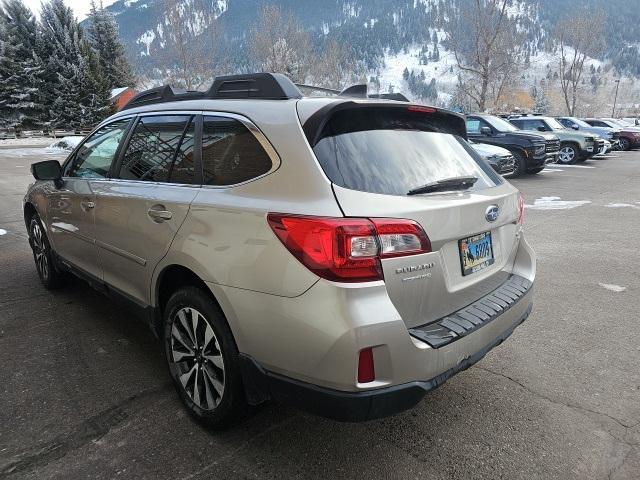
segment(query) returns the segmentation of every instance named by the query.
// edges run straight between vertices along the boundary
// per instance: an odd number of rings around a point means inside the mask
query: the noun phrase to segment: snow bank
[[[46,146],[50,144],[52,138],[46,137],[27,137],[25,138],[18,138],[0,139],[0,148],[5,147],[13,147],[36,146]]]
[[[71,151],[81,142],[84,137],[80,136],[67,136],[57,140],[46,148],[46,152],[67,151]]]

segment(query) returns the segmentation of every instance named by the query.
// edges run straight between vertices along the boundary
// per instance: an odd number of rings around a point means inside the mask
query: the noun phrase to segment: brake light
[[[431,252],[430,241],[420,225],[411,220],[399,219],[331,218],[269,213],[267,219],[270,226],[276,235],[288,250],[304,265],[320,277],[337,282],[357,282],[383,280],[383,275],[380,259]]]
[[[525,206],[525,202],[523,194],[519,192],[518,201],[518,219],[517,221],[518,225],[523,225],[524,223]]]
[[[407,110],[411,112],[434,113],[435,113],[436,109],[432,107],[422,106],[412,105],[407,107]]]
[[[358,383],[366,383],[371,382],[375,380],[375,373],[373,353],[373,349],[371,347],[364,349],[359,352],[358,371]]]

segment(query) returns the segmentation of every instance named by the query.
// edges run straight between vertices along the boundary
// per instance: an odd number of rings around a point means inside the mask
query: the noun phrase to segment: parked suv
[[[508,150],[513,154],[515,161],[515,168],[513,176],[520,176],[526,173],[536,174],[543,170],[546,164],[555,162],[560,145],[558,138],[553,135],[535,134],[521,131],[513,125],[499,117],[482,114],[473,114],[466,117],[467,132],[470,139],[477,143],[482,143],[502,147]]]
[[[539,132],[550,132],[557,136],[560,140],[560,148],[558,158],[558,163],[570,164],[584,161],[598,153],[600,148],[604,146],[604,142],[598,142],[593,134],[587,134],[567,129],[555,119],[551,117],[533,116],[523,116],[521,117],[512,117],[508,120],[517,127],[525,130]]]
[[[141,93],[87,137],[64,162],[46,161],[32,165],[35,181],[24,198],[24,215],[39,277],[47,289],[60,285],[66,272],[75,273],[109,295],[125,300],[148,321],[162,341],[168,368],[182,402],[195,418],[215,428],[230,423],[246,406],[274,398],[337,420],[367,420],[411,408],[429,391],[476,362],[510,335],[531,312],[536,259],[523,234],[524,203],[517,190],[491,169],[467,143],[464,117],[441,109],[365,97],[304,98],[286,77],[272,73],[217,78],[208,92],[178,94],[168,86]]]
[[[612,148],[619,149],[620,128],[615,129],[610,127],[594,126],[590,125],[584,121],[574,117],[557,117],[556,120],[566,128],[581,131],[582,133],[593,134],[594,136],[598,136],[611,143]],[[600,153],[605,153],[607,152],[600,151]]]
[[[628,127],[618,123],[615,119],[607,119],[585,118],[584,121],[590,125],[598,127],[619,128],[620,132],[619,143],[620,149],[624,151],[640,147],[640,128],[634,127]]]
[[[483,159],[489,163],[494,170],[504,176],[513,174],[515,167],[515,161],[514,157],[509,150],[489,144],[477,143],[470,141],[470,143],[474,149]]]

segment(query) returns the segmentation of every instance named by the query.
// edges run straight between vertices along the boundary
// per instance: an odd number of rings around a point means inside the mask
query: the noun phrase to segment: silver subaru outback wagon
[[[209,91],[180,93],[166,86],[138,94],[124,109],[99,125],[62,164],[50,160],[32,165],[35,182],[24,197],[24,216],[39,277],[46,288],[58,287],[71,272],[116,299],[126,300],[161,339],[169,371],[181,400],[192,415],[211,427],[225,427],[237,420],[248,405],[276,399],[320,415],[343,421],[359,421],[385,416],[411,408],[429,391],[474,363],[509,336],[531,311],[536,257],[523,236],[523,198],[468,146],[464,118],[445,110],[382,98],[371,99],[360,87],[333,97],[305,98],[289,79],[276,73],[218,77]]]

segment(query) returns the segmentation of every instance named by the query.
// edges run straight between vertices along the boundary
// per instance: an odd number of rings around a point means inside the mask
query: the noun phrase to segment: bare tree
[[[162,41],[166,44],[163,53],[168,80],[172,83],[190,90],[195,90],[209,84],[216,74],[225,73],[229,70],[230,62],[224,47],[223,34],[222,28],[217,19],[220,13],[216,2],[201,0],[193,0],[186,2],[178,0],[164,0],[165,16],[164,27],[162,33]]]
[[[249,47],[252,60],[255,66],[262,71],[286,74],[295,82],[301,83],[305,82],[310,72],[314,54],[309,34],[304,31],[298,20],[290,13],[284,13],[278,5],[266,4],[260,10],[257,22],[252,26]]]
[[[465,0],[455,4],[451,1],[445,8],[443,25],[447,38],[447,43],[454,56],[460,72],[459,79],[459,88],[474,101],[480,111],[484,111],[490,101],[496,102],[503,93],[505,88],[512,79],[521,61],[523,43],[515,21],[508,16],[508,7],[513,0]]]
[[[320,86],[328,88],[340,89],[344,88],[347,83],[352,83],[357,82],[364,72],[364,69],[355,59],[352,51],[347,47],[334,39],[331,39],[326,43],[316,59],[312,62],[311,71],[313,82]]]
[[[560,50],[560,56],[558,68],[559,78],[567,113],[572,116],[574,115],[585,62],[588,57],[597,57],[604,49],[604,34],[603,30],[604,18],[604,11],[594,12],[586,7],[578,11],[573,11],[558,22],[556,30],[556,37],[558,41]]]

